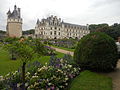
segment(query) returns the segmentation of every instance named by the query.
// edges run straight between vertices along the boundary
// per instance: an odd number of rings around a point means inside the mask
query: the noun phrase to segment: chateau
[[[20,8],[17,8],[16,4],[14,7],[14,9],[12,13],[10,10],[7,12],[7,26],[6,27],[7,31],[7,35],[10,37],[21,37],[22,35],[22,20],[20,10]]]
[[[55,39],[70,38],[76,38],[80,39],[81,38],[85,35],[89,34],[90,32],[89,27],[87,24],[86,26],[73,24],[67,23],[62,21],[61,18],[57,18],[57,16],[54,16],[52,15],[46,19],[42,19],[40,22],[38,18],[35,28],[35,37],[39,38],[48,39],[48,38],[51,39]]]

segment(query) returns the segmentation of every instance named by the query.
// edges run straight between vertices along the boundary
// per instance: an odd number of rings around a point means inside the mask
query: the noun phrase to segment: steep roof
[[[13,12],[11,13],[10,9],[7,13],[8,17],[8,18],[12,18],[16,19],[20,18],[20,12],[15,4]]]

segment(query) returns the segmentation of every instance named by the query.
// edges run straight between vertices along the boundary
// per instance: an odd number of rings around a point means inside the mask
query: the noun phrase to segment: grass
[[[0,48],[0,75],[5,75],[10,72],[13,71],[18,70],[18,69],[22,64],[21,60],[10,60],[10,58],[9,53],[2,48]],[[48,63],[50,58],[50,56],[42,56],[39,58],[34,58],[34,60],[33,60],[29,63],[33,62],[37,60],[38,61],[42,64]],[[57,52],[55,53],[57,53],[57,57],[59,57],[59,58],[64,56],[64,54]]]
[[[53,47],[65,50],[69,51],[74,52],[75,49],[66,48],[62,47],[54,46]]]
[[[112,90],[112,79],[108,77],[97,74],[93,72],[88,71],[85,71],[81,72],[79,76],[78,76],[72,81],[70,85],[70,89],[68,90]]]

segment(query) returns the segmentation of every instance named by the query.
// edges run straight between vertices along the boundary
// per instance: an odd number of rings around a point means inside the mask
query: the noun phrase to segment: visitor
[[[116,43],[118,51],[118,56],[120,59],[120,37],[118,37],[118,41]]]

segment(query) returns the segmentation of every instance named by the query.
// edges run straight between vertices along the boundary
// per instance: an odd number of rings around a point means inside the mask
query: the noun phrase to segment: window
[[[59,29],[60,31],[60,28]]]
[[[56,31],[54,31],[54,35],[56,35]]]
[[[60,31],[59,34],[60,36]]]
[[[52,31],[51,30],[50,35],[52,35]]]
[[[52,26],[51,29],[52,31]]]
[[[57,27],[54,28],[57,29]]]

